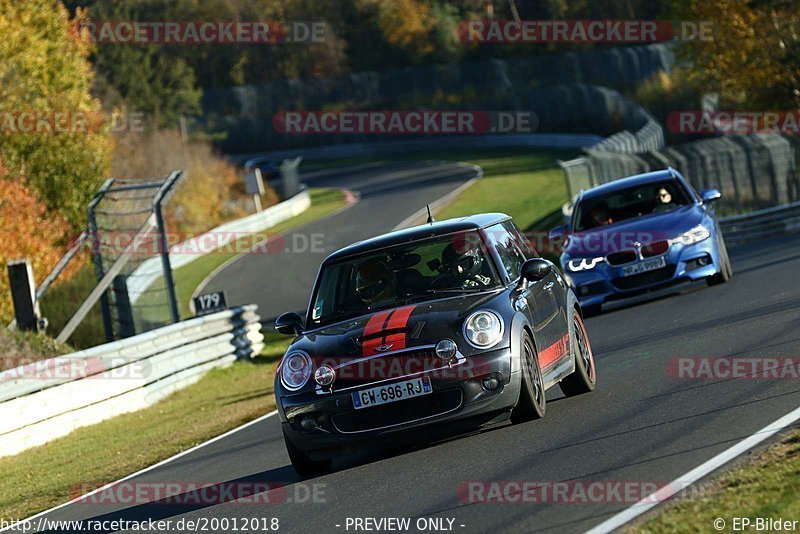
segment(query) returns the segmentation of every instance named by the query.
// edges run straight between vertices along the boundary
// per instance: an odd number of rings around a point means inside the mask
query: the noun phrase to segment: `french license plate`
[[[382,386],[371,388],[351,393],[355,409],[361,409],[426,395],[432,392],[430,381],[429,377],[422,377],[414,379]]]
[[[648,259],[632,265],[626,266],[622,268],[622,276],[630,276],[658,269],[666,266],[666,260],[664,256],[652,259]]]

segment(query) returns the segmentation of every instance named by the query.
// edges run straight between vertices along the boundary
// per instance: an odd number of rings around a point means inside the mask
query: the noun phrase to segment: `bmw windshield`
[[[605,195],[588,198],[579,203],[575,210],[573,231],[578,232],[584,231],[655,213],[667,212],[692,203],[690,195],[679,181],[671,179],[662,181],[637,185],[613,192]]]
[[[312,303],[311,324],[316,327],[413,302],[467,293],[478,292],[501,287],[501,282],[478,232],[467,232],[438,237],[380,249],[370,253],[324,266]]]

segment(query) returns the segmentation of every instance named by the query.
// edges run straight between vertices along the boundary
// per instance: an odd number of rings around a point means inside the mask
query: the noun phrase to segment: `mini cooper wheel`
[[[546,408],[546,394],[536,352],[529,334],[526,332],[523,337],[521,349],[521,368],[522,378],[519,399],[511,414],[511,422],[518,423],[538,419],[544,417]]]
[[[574,310],[573,315],[572,323],[574,334],[571,349],[575,363],[575,371],[563,379],[559,384],[562,391],[566,397],[574,396],[593,391],[596,385],[596,373],[593,355],[583,322],[578,312]]]
[[[305,477],[310,476],[325,474],[331,471],[332,460],[315,461],[294,446],[287,437],[284,430],[284,439],[289,456],[293,467],[298,474]]]

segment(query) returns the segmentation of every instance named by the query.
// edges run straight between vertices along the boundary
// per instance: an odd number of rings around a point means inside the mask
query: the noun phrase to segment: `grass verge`
[[[311,161],[302,163],[302,170],[306,171],[316,169],[376,162],[441,161],[465,162],[480,166],[484,171],[484,177],[463,192],[436,215],[438,220],[483,212],[499,211],[511,215],[521,228],[536,230],[548,230],[560,223],[560,206],[569,199],[563,171],[557,166],[556,159],[566,160],[574,158],[581,153],[576,149],[558,149],[509,147],[493,149],[432,151],[375,158],[350,158],[331,162]]]
[[[197,383],[177,392],[148,408],[119,416],[75,431],[68,435],[14,456],[0,458],[0,471],[3,475],[0,487],[0,519],[8,520],[24,518],[78,496],[77,492],[83,484],[98,485],[110,482],[155,463],[274,410],[273,385],[275,367],[289,342],[289,338],[273,334],[267,337],[267,345],[259,356],[250,361],[237,362],[228,368],[212,370]]]
[[[627,532],[659,533],[714,531],[714,521],[720,518],[725,521],[724,531],[731,531],[734,517],[743,518],[782,518],[786,520],[800,520],[800,433],[796,433],[790,437],[755,454],[752,459],[725,472],[703,488],[698,495],[669,504],[643,522],[629,527]]]

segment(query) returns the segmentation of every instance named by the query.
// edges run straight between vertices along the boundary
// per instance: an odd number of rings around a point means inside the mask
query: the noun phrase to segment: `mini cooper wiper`
[[[445,293],[471,293],[482,292],[493,288],[450,288],[448,289],[427,289],[426,293],[432,294]]]

